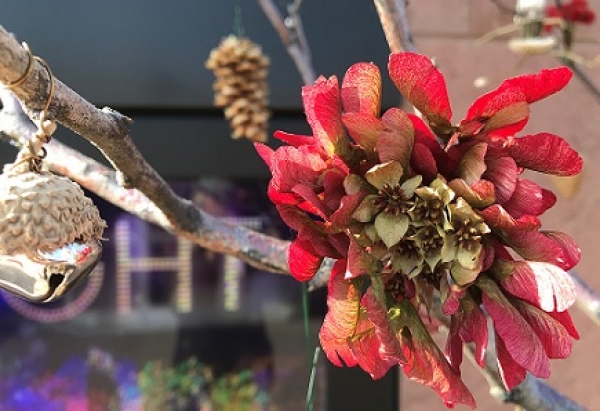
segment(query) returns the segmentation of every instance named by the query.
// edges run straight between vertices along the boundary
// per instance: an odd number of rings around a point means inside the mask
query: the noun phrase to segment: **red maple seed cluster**
[[[572,77],[569,69],[561,67],[505,80],[497,89],[477,98],[458,125],[451,122],[452,114],[444,78],[427,57],[414,53],[391,54],[388,69],[392,82],[421,115],[413,115],[394,107],[381,113],[381,74],[375,65],[361,62],[349,68],[340,86],[336,77],[319,78],[315,84],[303,88],[303,102],[312,137],[277,132],[275,136],[287,144],[274,150],[258,142],[255,147],[272,172],[268,193],[286,224],[298,233],[289,250],[289,268],[298,281],[311,280],[326,257],[338,260],[332,269],[328,291],[328,311],[320,332],[320,341],[329,360],[336,365],[359,366],[377,379],[392,367],[398,364],[409,378],[434,388],[448,407],[461,403],[475,408],[475,400],[460,378],[463,343],[474,343],[477,361],[482,365],[492,329],[501,376],[508,390],[523,381],[527,372],[544,379],[550,375],[549,359],[567,357],[578,334],[566,309],[574,303],[574,288],[567,271],[577,263],[581,254],[575,242],[563,232],[542,230],[539,216],[557,202],[554,193],[521,176],[525,169],[562,176],[579,174],[583,160],[563,138],[546,132],[516,137],[529,119],[529,105],[562,89]],[[442,301],[437,306],[451,321],[446,347],[437,347],[421,314],[436,310],[435,301]]]
[[[571,0],[570,2],[560,5],[552,4],[547,7],[546,12],[547,17],[559,17],[569,23],[575,23],[590,24],[595,21],[595,12],[591,9],[589,7],[587,0]]]

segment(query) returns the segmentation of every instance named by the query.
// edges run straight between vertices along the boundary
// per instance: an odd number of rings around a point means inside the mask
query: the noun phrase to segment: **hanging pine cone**
[[[265,142],[267,138],[268,120],[270,116],[268,108],[268,88],[266,79],[268,74],[269,60],[262,52],[260,47],[247,38],[230,35],[222,40],[221,44],[216,48],[212,50],[205,66],[214,73],[216,78],[213,88],[215,93],[214,104],[218,107],[224,108],[224,115],[229,120],[232,131],[232,137],[236,139],[244,137],[256,142]]]

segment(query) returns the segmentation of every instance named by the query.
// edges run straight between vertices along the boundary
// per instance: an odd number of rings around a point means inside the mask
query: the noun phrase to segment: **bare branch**
[[[404,51],[415,51],[416,48],[413,42],[413,38],[409,28],[406,12],[406,0],[374,0],[375,4],[383,30],[391,51],[393,53]]]
[[[563,56],[559,59],[562,63],[571,69],[598,103],[600,103],[600,89],[592,80],[581,68],[577,63],[567,56]]]
[[[312,66],[310,53],[298,10],[301,2],[296,1],[289,8],[290,16],[285,19],[271,0],[257,0],[259,5],[275,29],[301,75],[302,80],[304,84],[313,84],[316,78],[314,70]]]
[[[199,245],[213,251],[233,255],[259,268],[274,272],[288,273],[287,252],[290,243],[218,219],[204,212],[188,201],[177,196],[160,176],[143,158],[128,135],[129,119],[109,109],[100,110],[55,78],[55,94],[50,107],[50,117],[74,131],[94,144],[126,178],[133,188],[119,187],[116,173],[74,152],[65,149],[60,152],[58,142],[52,144],[52,150],[56,149],[56,154],[50,154],[44,163],[55,171],[60,172],[96,192],[123,208],[147,220],[155,222],[174,234],[185,237]],[[11,90],[30,117],[35,117],[45,103],[49,80],[45,69],[36,63],[27,81]],[[0,82],[6,84],[20,77],[27,66],[28,53],[0,26]],[[3,131],[11,130],[16,134],[11,136],[18,143],[22,142],[23,133],[27,133],[27,126],[22,125],[23,116],[12,116],[12,124],[9,116],[4,116],[1,127]]]
[[[596,291],[579,276],[577,272],[571,270],[569,273],[575,285],[577,298],[576,302],[580,309],[591,319],[598,324],[600,324],[600,294]]]

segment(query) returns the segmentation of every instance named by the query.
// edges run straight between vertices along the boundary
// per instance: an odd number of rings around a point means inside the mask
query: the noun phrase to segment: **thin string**
[[[239,3],[234,6],[233,34],[234,33],[237,37],[243,37],[244,33],[244,28],[242,20],[242,13],[240,4]]]
[[[5,85],[6,88],[11,89],[15,88],[23,84],[29,77],[33,71],[33,62],[34,60],[41,64],[48,73],[49,81],[49,87],[47,99],[43,108],[40,112],[39,119],[35,121],[38,129],[32,138],[28,140],[23,148],[19,153],[17,160],[10,168],[17,171],[23,163],[28,163],[29,171],[40,172],[42,160],[46,157],[47,152],[43,145],[49,142],[55,129],[55,124],[47,119],[50,106],[54,96],[55,88],[54,77],[49,65],[45,60],[37,56],[33,56],[32,52],[26,43],[22,43],[23,48],[28,52],[28,64],[22,76],[18,79]]]

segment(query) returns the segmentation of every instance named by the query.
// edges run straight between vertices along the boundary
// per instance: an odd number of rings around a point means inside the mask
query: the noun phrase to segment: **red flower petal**
[[[387,372],[396,362],[390,361],[390,359],[382,359],[380,355],[380,342],[376,334],[373,329],[373,325],[369,320],[366,313],[361,312],[359,318],[356,329],[357,338],[349,339],[348,345],[357,364],[374,379],[378,379],[384,376]]]
[[[380,160],[383,164],[390,161],[396,161],[400,163],[404,170],[408,170],[414,142],[414,131],[412,122],[405,112],[397,108],[389,108],[383,115],[381,121],[383,126],[383,130],[377,142],[377,148]]]
[[[535,135],[530,135],[518,138],[510,138],[504,143],[503,147],[508,150],[509,155],[513,158],[518,166],[545,173],[563,176],[575,175],[581,172],[583,164],[583,160],[575,150],[562,138],[549,133],[540,133]]]
[[[523,129],[527,122],[529,114],[529,109],[526,101],[526,97],[522,90],[518,88],[508,88],[501,86],[497,89],[489,92],[483,95],[473,102],[469,108],[465,118],[460,124],[460,128],[461,134],[465,136],[478,134],[483,131],[488,133],[493,131],[495,135],[503,136],[512,135]]]
[[[375,327],[375,332],[381,344],[379,351],[382,360],[392,364],[400,364],[406,361],[403,355],[401,346],[395,333],[390,324],[388,317],[387,308],[380,303],[375,296],[370,286],[363,298],[363,305],[367,308],[367,312],[370,320]]]
[[[259,155],[267,165],[270,169],[271,168],[273,155],[274,155],[274,150],[262,143],[254,143],[254,146],[257,151]]]
[[[481,179],[470,187],[466,183],[463,179],[454,179],[447,184],[456,193],[457,197],[463,197],[473,208],[481,209],[489,206],[495,202],[495,189],[492,182]]]
[[[346,113],[361,113],[369,115],[373,117],[378,117],[380,113],[381,95],[381,75],[377,66],[371,63],[358,63],[351,66],[347,71],[342,81],[341,96],[343,104],[343,108]]]
[[[345,279],[350,279],[358,277],[362,275],[374,273],[378,267],[379,261],[369,254],[353,240],[350,241],[347,258],[348,258],[347,270],[345,274]]]
[[[447,406],[452,407],[458,404],[463,404],[476,408],[475,400],[458,375],[450,365],[437,345],[431,337],[427,329],[421,320],[417,311],[408,300],[399,302],[399,306],[391,311],[393,324],[401,344],[407,362],[401,366],[408,379],[419,382],[430,387],[437,392]]]
[[[542,214],[556,203],[556,197],[554,193],[541,187],[532,181],[524,179],[518,179],[515,191],[509,200],[503,204],[503,208],[515,218],[521,217],[525,215],[530,215],[537,216]]]
[[[400,92],[405,96],[407,100],[421,112],[435,131],[442,130],[442,134],[447,134],[452,127],[450,122],[452,114],[445,81],[442,74],[432,63],[428,57],[410,52],[391,54],[389,61],[388,68],[391,79]]]
[[[346,173],[336,169],[326,170],[323,176],[322,185],[323,183],[323,200],[329,210],[336,210],[340,205],[341,200],[346,194],[344,187],[344,180],[347,175]]]
[[[410,165],[415,174],[422,175],[424,180],[424,184],[428,184],[436,178],[438,174],[438,170],[436,160],[428,147],[422,143],[416,142],[414,143]]]
[[[317,222],[315,221],[303,211],[294,206],[282,204],[276,204],[277,211],[285,224],[293,230],[299,232],[304,229],[315,226]]]
[[[330,213],[326,206],[323,202],[311,188],[306,185],[302,184],[298,184],[292,188],[292,192],[297,194],[312,205],[314,207],[313,210],[317,211],[317,215],[326,220]]]
[[[550,374],[549,360],[543,349],[542,343],[530,326],[501,291],[494,281],[481,274],[475,284],[482,290],[482,301],[484,306],[494,323],[494,329],[505,344],[507,351],[517,364],[525,368],[534,375],[541,378],[547,378]]]
[[[572,348],[572,339],[566,329],[561,323],[545,312],[533,306],[523,302],[515,301],[515,306],[522,316],[529,324],[541,341],[548,357],[553,359],[560,358],[566,358],[570,355]]]
[[[528,260],[546,262],[554,264],[565,270],[571,269],[579,260],[580,253],[575,243],[570,237],[563,233],[546,233],[533,230],[526,231],[522,230],[504,230],[501,235],[508,244],[511,247],[524,258]]]
[[[466,184],[470,186],[480,180],[482,175],[486,170],[486,165],[484,160],[487,150],[487,143],[479,143],[474,145],[465,152],[458,166],[457,172],[459,177],[464,180]]]
[[[488,225],[491,227],[499,229],[520,230],[536,230],[542,225],[539,219],[530,215],[525,215],[515,220],[502,206],[495,204],[487,208],[478,212]]]
[[[475,358],[478,364],[483,368],[485,359],[485,353],[488,343],[488,329],[486,317],[477,303],[469,296],[465,296],[461,301],[460,309],[451,318],[450,334],[446,346],[446,353],[450,358],[455,357],[449,361],[457,370],[462,358],[462,342],[469,343],[473,342],[475,345]],[[460,355],[456,346],[459,340],[460,342]],[[451,351],[456,351],[451,357]],[[455,341],[451,341],[451,335],[454,340]],[[456,335],[452,336],[453,331]]]
[[[334,230],[343,230],[347,228],[352,221],[352,214],[365,197],[366,193],[360,192],[355,194],[346,196],[342,198],[339,208],[330,216],[329,223]]]
[[[321,345],[328,359],[335,365],[340,367],[343,366],[342,360],[348,366],[355,366],[357,363],[347,344],[348,339],[355,335],[358,321],[360,298],[360,290],[357,289],[353,282],[344,280],[344,275],[346,267],[346,260],[339,260],[333,266],[329,282],[327,301],[328,311],[324,319],[319,335]]]
[[[310,242],[297,239],[292,242],[289,248],[288,264],[292,275],[297,281],[308,281],[316,274],[323,260],[323,257],[316,255],[310,243]]]
[[[495,194],[496,200],[499,204],[503,204],[510,199],[516,188],[519,171],[515,162],[511,157],[497,157],[495,158],[488,158],[486,162],[488,168],[484,174],[483,178],[492,182],[495,187]]]
[[[574,339],[579,340],[580,336],[576,328],[568,311],[559,312],[556,311],[547,313],[562,324],[568,332]]]
[[[278,130],[274,132],[274,137],[290,145],[295,147],[299,147],[305,145],[315,145],[318,141],[312,136],[300,135],[288,133],[284,131]],[[259,143],[255,143],[255,147]]]
[[[435,159],[437,167],[442,175],[449,175],[450,173],[447,165],[448,163],[448,154],[445,152],[437,138],[425,122],[419,117],[413,114],[409,114],[409,117],[413,125],[414,131],[414,137],[415,145],[418,143],[426,146],[429,150]]]
[[[563,269],[568,270],[572,268],[577,265],[580,260],[581,256],[581,251],[574,239],[565,233],[558,231],[545,230],[544,234],[549,238],[560,244],[563,251],[564,265]]]
[[[459,332],[461,325],[462,318],[458,315],[453,315],[451,318],[446,345],[444,349],[444,353],[448,360],[450,365],[455,373],[459,375],[461,374],[460,369],[460,365],[462,364],[463,356],[463,342],[459,335]]]
[[[354,112],[344,114],[342,117],[343,122],[347,129],[349,134],[354,141],[363,148],[368,151],[373,151],[375,148],[380,134],[383,130],[383,126],[378,118],[367,113]]]
[[[462,325],[459,333],[463,341],[468,343],[473,342],[475,345],[475,358],[478,364],[482,367],[484,366],[485,354],[489,341],[488,334],[487,319],[480,307],[472,298],[468,297],[461,300],[461,308],[464,315]]]
[[[556,311],[562,312],[569,308],[576,300],[575,287],[571,278],[564,270],[552,264],[541,262],[511,261],[497,260],[493,270],[501,274],[500,285],[511,294],[524,300],[547,312]]]
[[[340,97],[337,78],[333,76],[328,79],[319,78],[314,85],[308,86],[304,86],[302,90],[302,97],[307,120],[313,132],[314,137],[317,139],[324,151],[330,155],[337,153],[345,152],[347,143],[343,126],[341,120],[341,114]]]
[[[519,88],[525,94],[527,103],[532,103],[545,98],[559,91],[566,86],[572,77],[572,73],[570,69],[564,66],[550,69],[542,69],[539,73],[519,76],[505,80],[500,87],[500,89],[511,88]]]
[[[317,185],[321,174],[327,167],[321,156],[315,153],[307,146],[303,146],[299,148],[288,146],[282,146],[277,149],[270,158],[270,166],[273,186],[277,191],[290,192],[293,187],[298,184],[305,184],[311,186]]]
[[[524,381],[527,373],[525,368],[516,363],[506,348],[505,344],[500,336],[496,332],[495,336],[495,340],[497,355],[499,370],[501,378],[506,388],[510,390]]]

